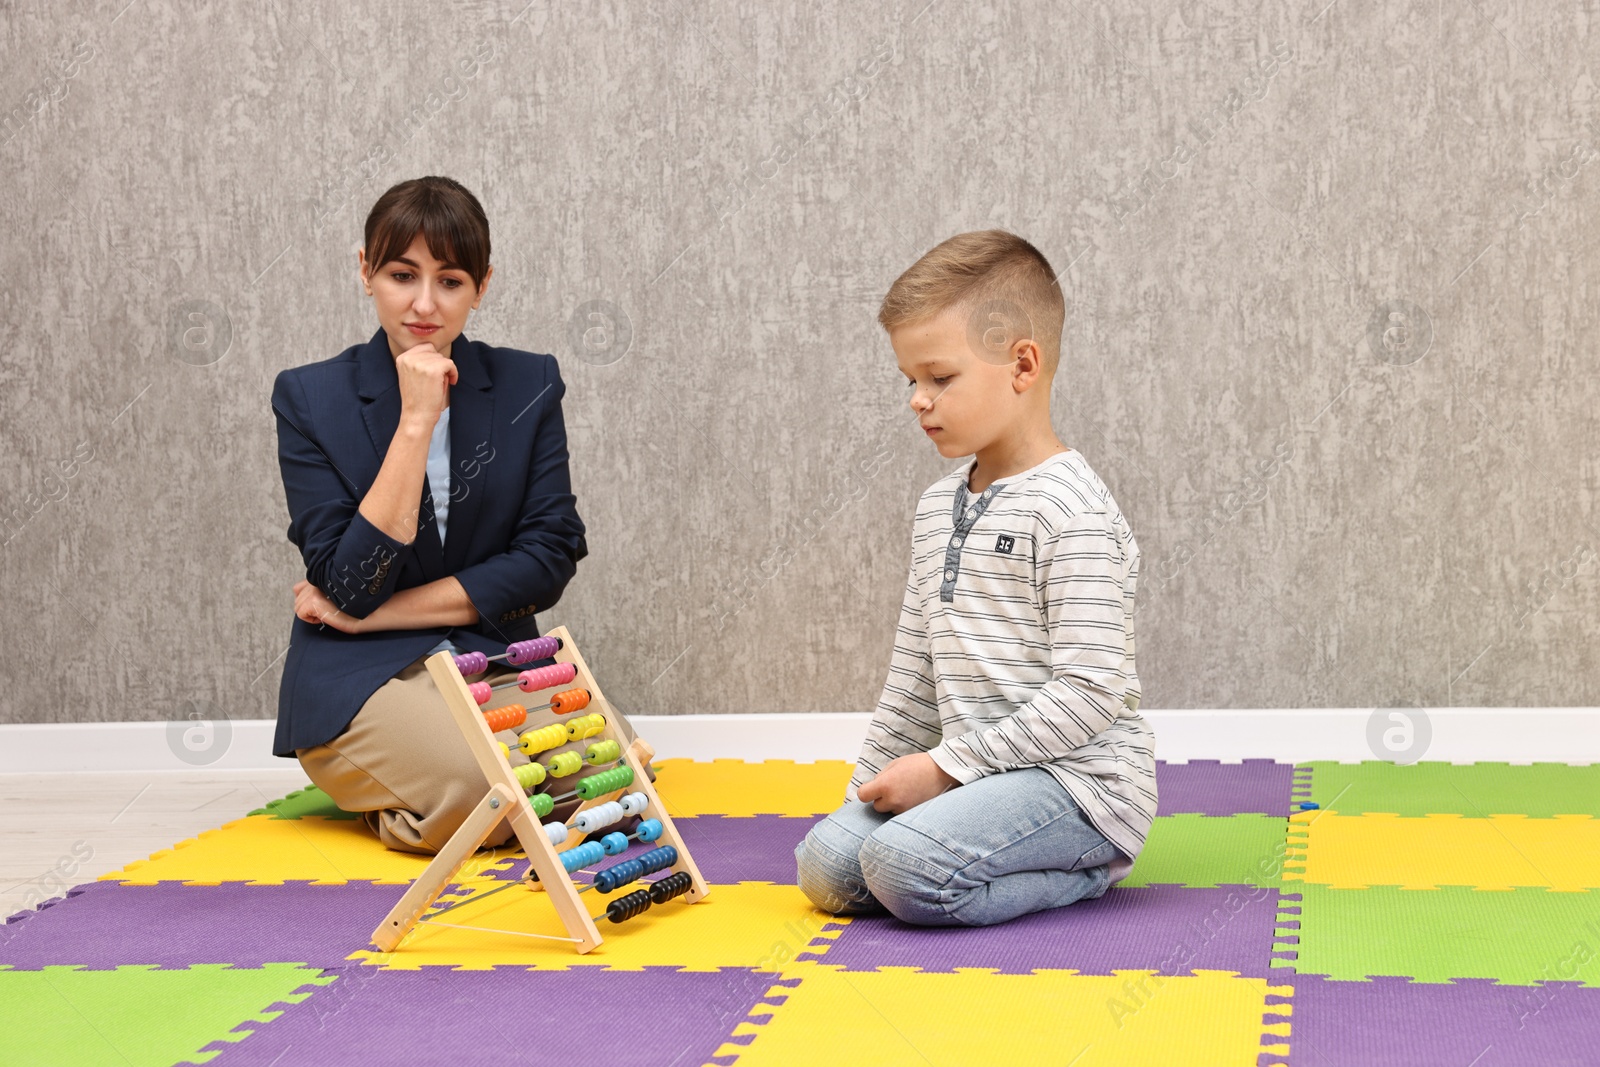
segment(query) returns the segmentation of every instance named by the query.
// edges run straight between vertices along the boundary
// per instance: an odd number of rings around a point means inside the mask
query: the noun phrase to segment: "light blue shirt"
[[[426,468],[441,544],[445,541],[450,500],[450,436],[449,431],[450,409],[447,405],[442,411],[431,435]],[[446,649],[460,651],[446,638],[424,655],[430,655]]]

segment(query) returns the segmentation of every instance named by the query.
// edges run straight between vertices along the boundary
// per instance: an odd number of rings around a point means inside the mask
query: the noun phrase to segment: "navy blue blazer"
[[[286,533],[305,559],[306,577],[351,616],[366,617],[397,591],[454,575],[480,614],[473,626],[383,631],[353,635],[294,617],[280,691],[274,755],[287,756],[338,737],[375,690],[445,637],[468,651],[501,654],[508,643],[540,635],[534,615],[555,605],[588,549],[569,480],[567,444],[561,405],[564,389],[555,357],[455,338],[450,353],[460,375],[450,394],[451,490],[446,543],[441,545],[429,486],[424,478],[416,536],[408,545],[391,538],[358,513],[358,505],[375,480],[402,413],[398,375],[385,332],[380,328],[369,340],[327,360],[279,372],[271,401],[277,424],[280,464],[291,522]]]

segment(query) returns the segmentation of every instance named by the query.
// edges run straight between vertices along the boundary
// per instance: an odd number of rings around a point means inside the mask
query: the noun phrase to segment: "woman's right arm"
[[[307,580],[322,590],[343,612],[363,619],[392,596],[400,568],[394,562],[413,551],[428,443],[442,403],[445,378],[454,375],[453,363],[433,353],[446,367],[425,359],[430,366],[412,369],[439,381],[430,394],[438,400],[429,414],[429,402],[403,404],[402,417],[378,475],[366,495],[358,502],[353,483],[346,479],[314,438],[302,384],[290,370],[279,373],[271,400],[277,423],[280,465],[291,522],[287,536],[302,551]],[[410,396],[429,397],[429,389],[418,390],[413,381]]]
[[[449,386],[459,375],[452,361],[438,353],[431,343],[423,343],[402,354],[395,362],[403,404],[401,416],[377,477],[360,503],[359,511],[370,523],[408,546],[416,537],[428,451],[433,433],[447,398]]]

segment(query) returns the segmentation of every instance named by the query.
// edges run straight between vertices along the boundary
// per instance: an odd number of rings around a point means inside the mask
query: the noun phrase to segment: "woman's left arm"
[[[318,588],[303,579],[295,584],[296,615],[308,622],[325,624],[343,633],[354,634],[385,630],[434,628],[444,626],[466,626],[476,621],[478,613],[464,589],[452,575],[423,585],[395,591],[384,603],[361,619],[342,611]]]

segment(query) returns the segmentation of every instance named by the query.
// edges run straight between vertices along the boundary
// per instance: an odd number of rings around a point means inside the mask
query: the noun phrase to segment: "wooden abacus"
[[[561,855],[585,847],[589,851],[568,857],[621,855],[612,849],[620,838],[654,841],[653,866],[645,862],[644,874],[660,870],[672,872],[650,885],[612,903],[608,911],[615,923],[670,897],[681,895],[685,903],[696,903],[710,892],[644,769],[655,753],[641,738],[624,748],[615,715],[565,627],[555,627],[540,640],[558,644],[552,653],[546,645],[532,659],[553,655],[558,666],[522,672],[517,683],[526,692],[566,683],[588,692],[587,707],[604,719],[597,730],[576,733],[560,746],[591,738],[615,742],[619,757],[613,770],[579,780],[575,794],[583,801],[572,817],[614,801],[625,793],[644,795],[642,810],[635,799],[629,812],[659,824],[658,836],[606,834],[605,848],[584,840],[601,829],[565,831],[565,824],[540,825],[533,804],[480,704],[489,700],[487,683],[468,686],[455,656],[446,650],[432,655],[425,663],[487,780],[488,792],[372,935],[372,942],[384,951],[394,951],[418,923],[431,921],[425,913],[502,820],[508,820],[538,882],[508,883],[548,892],[568,937],[555,939],[573,942],[579,954],[588,953],[603,942]],[[617,778],[628,778],[626,783],[603,792],[583,788],[584,781],[609,786]],[[552,702],[554,716],[583,708],[565,709],[559,698]],[[571,678],[547,683],[544,679],[570,673],[561,664],[572,664]],[[561,753],[552,762],[581,759],[575,752]],[[662,863],[666,847],[676,851],[669,866]],[[564,846],[559,852],[553,839],[558,825]],[[488,892],[458,903],[470,903]]]

